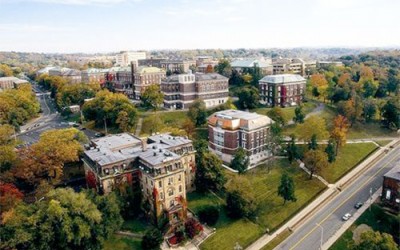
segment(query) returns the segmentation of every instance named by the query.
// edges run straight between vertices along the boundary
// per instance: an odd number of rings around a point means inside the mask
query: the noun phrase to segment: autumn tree
[[[320,171],[328,166],[328,160],[326,155],[324,151],[318,150],[309,150],[304,154],[304,158],[303,161],[305,165],[305,166],[310,172],[310,179],[312,179],[313,175],[316,174],[320,173]]]
[[[214,73],[214,69],[212,65],[210,64],[208,65],[207,66],[205,72],[206,73]]]
[[[158,116],[154,114],[148,116],[143,119],[142,128],[142,132],[146,134],[151,135],[154,133],[161,132],[165,127],[165,125],[162,119]]]
[[[23,194],[14,184],[8,183],[4,183],[0,182],[0,218],[3,213],[8,211],[16,206],[22,199],[24,195]]]
[[[13,70],[8,65],[4,64],[0,64],[0,77],[4,77],[13,76]]]
[[[39,141],[31,146],[21,149],[19,153],[19,161],[11,170],[16,178],[36,188],[42,180],[47,180],[53,184],[57,184],[60,180],[63,174],[63,168],[65,163],[74,162],[79,160],[79,155],[83,150],[81,143],[86,143],[88,138],[80,131],[74,128],[66,128],[68,129],[52,130],[44,132],[40,137]]]
[[[247,74],[243,74],[242,77],[244,83],[249,84],[251,83],[253,78],[252,77],[248,72]]]
[[[154,110],[157,110],[162,104],[164,99],[164,95],[162,91],[161,93],[160,86],[161,85],[156,84],[152,84],[145,89],[141,96],[141,101],[142,99],[143,104],[146,108],[150,108]]]
[[[56,100],[57,106],[61,109],[68,106],[75,105],[83,105],[85,99],[93,98],[100,89],[100,85],[98,84],[67,84],[69,85],[64,85],[59,89],[58,90],[56,96]]]
[[[230,165],[231,168],[237,170],[239,174],[242,174],[248,168],[250,163],[249,158],[247,155],[247,154],[246,150],[240,147],[236,150],[236,151]]]
[[[295,194],[295,185],[293,179],[287,173],[283,173],[283,174],[281,177],[280,184],[278,188],[278,195],[282,197],[285,205],[286,201],[295,201],[297,200]]]
[[[346,142],[347,133],[350,126],[349,122],[348,122],[347,118],[341,115],[339,115],[335,117],[334,121],[334,125],[330,135],[330,137],[335,141],[336,147],[335,151],[337,156],[338,153],[338,148],[344,145]]]
[[[316,89],[317,89],[318,93],[324,98],[324,102],[327,95],[328,82],[323,74],[313,74],[310,79],[310,82],[313,88]]]
[[[16,138],[13,138],[14,133],[15,131],[13,127],[9,125],[5,124],[6,125],[0,125],[0,153],[1,151],[0,158],[0,173],[2,173],[9,169],[14,161],[16,160],[16,153],[14,147],[15,149],[16,143]]]
[[[316,139],[321,140],[327,138],[329,134],[327,130],[326,122],[325,119],[319,116],[313,115],[308,118],[303,124],[298,124],[296,128],[296,133],[299,137],[299,139],[306,141],[310,141],[313,135],[315,135]]]
[[[192,104],[189,109],[188,115],[191,120],[195,122],[196,126],[200,126],[206,123],[207,119],[207,113],[206,106],[203,100],[199,99],[196,99]]]
[[[186,135],[191,139],[194,134],[196,129],[195,124],[191,121],[193,120],[187,119],[186,118],[182,125],[182,129],[186,132]]]

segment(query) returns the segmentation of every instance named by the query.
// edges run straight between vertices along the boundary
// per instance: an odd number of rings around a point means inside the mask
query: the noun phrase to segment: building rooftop
[[[0,77],[0,81],[13,81],[20,80],[20,79],[16,77],[10,77],[12,76],[8,77]]]
[[[264,77],[260,80],[260,82],[264,82],[278,84],[282,84],[296,82],[305,81],[305,77],[304,79],[302,76],[294,74],[282,74],[278,75],[268,75]]]
[[[400,164],[399,164],[396,166],[384,175],[384,177],[386,177],[397,180],[398,181],[400,181]]]
[[[196,81],[200,81],[215,80],[227,80],[228,78],[224,76],[217,73],[210,73],[206,74],[202,73],[195,73]]]
[[[209,119],[209,123],[215,126],[219,126],[226,129],[233,129],[242,128],[247,130],[251,130],[263,127],[268,126],[274,122],[272,119],[267,116],[238,110],[225,110],[214,113]]]
[[[148,144],[137,138],[127,133],[123,133],[121,134],[111,135],[92,140],[92,144],[96,147],[86,151],[85,154],[88,158],[102,166],[120,162],[127,160],[132,160],[138,158],[154,166],[171,160],[176,160],[181,157],[169,150],[169,148],[190,143],[191,143],[191,140],[181,137],[172,136],[168,134],[161,134],[152,136],[148,138]]]
[[[269,67],[272,66],[270,62],[262,60],[254,59],[245,59],[241,60],[236,60],[231,63],[231,66],[234,68],[250,68],[255,66],[256,63],[259,68]]]
[[[161,69],[156,67],[140,66],[139,66],[136,71],[136,72],[140,74],[151,73],[160,73],[165,72],[165,71]]]

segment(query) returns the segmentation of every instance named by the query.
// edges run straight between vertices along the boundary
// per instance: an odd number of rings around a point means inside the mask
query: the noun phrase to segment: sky
[[[0,0],[0,51],[45,52],[71,53],[78,52],[94,53],[99,52],[114,52],[124,50],[185,49],[196,49],[219,48],[223,49],[248,48],[336,47],[383,47],[400,46],[400,22],[398,18],[400,7],[400,0],[173,0]]]

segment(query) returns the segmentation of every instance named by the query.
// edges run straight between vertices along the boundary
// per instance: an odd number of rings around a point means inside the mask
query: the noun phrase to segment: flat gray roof
[[[400,164],[399,164],[396,166],[384,175],[386,177],[400,181]]]

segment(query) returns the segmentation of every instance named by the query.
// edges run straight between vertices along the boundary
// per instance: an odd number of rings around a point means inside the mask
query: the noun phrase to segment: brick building
[[[156,224],[166,218],[172,227],[184,221],[187,215],[186,206],[186,192],[194,189],[195,163],[195,152],[191,140],[181,137],[177,137],[166,134],[155,135],[145,139],[139,139],[127,133],[123,133],[92,140],[91,144],[92,148],[84,152],[83,161],[88,186],[106,194],[110,192],[119,185],[126,183],[133,185],[140,185],[142,192],[144,204],[148,204],[148,211],[145,211],[153,221]]]
[[[82,81],[81,71],[74,69],[66,68],[56,67],[54,68],[53,68],[48,71],[50,76],[59,76],[67,80],[68,82],[72,84],[81,83]]]
[[[93,68],[89,68],[89,69],[81,71],[81,81],[84,83],[98,82],[98,83],[102,84],[105,82],[105,78],[106,74],[108,71],[108,69],[101,69]]]
[[[306,81],[303,77],[299,75],[289,74],[284,74],[282,75],[269,75],[259,80],[260,102],[269,106],[279,106],[284,107],[297,105],[302,102],[305,92],[305,87]]]
[[[196,66],[196,61],[190,60],[177,59],[175,60],[166,60],[161,62],[161,66],[165,71],[169,71],[173,74],[180,73],[188,73],[191,68]]]
[[[267,146],[267,136],[270,131],[270,127],[273,122],[268,116],[261,115],[238,110],[224,110],[215,113],[209,117],[208,121],[209,149],[221,158],[226,163],[230,163],[237,149],[240,147],[246,150],[250,161],[250,166],[254,166],[271,156]]]
[[[18,87],[19,84],[28,83],[28,81],[24,80],[14,77],[0,77],[0,89],[3,90],[8,89],[12,89]]]
[[[383,183],[381,200],[384,205],[393,209],[398,213],[400,213],[400,164],[394,167],[394,168],[384,175],[383,179]]]
[[[192,74],[190,71],[188,74],[172,75],[161,81],[161,90],[164,94],[164,107],[170,109],[188,109],[195,99],[202,99],[205,103],[207,108],[210,107],[214,107],[225,103],[228,99],[229,91],[228,78],[216,73],[202,74],[204,73],[198,73]]]

